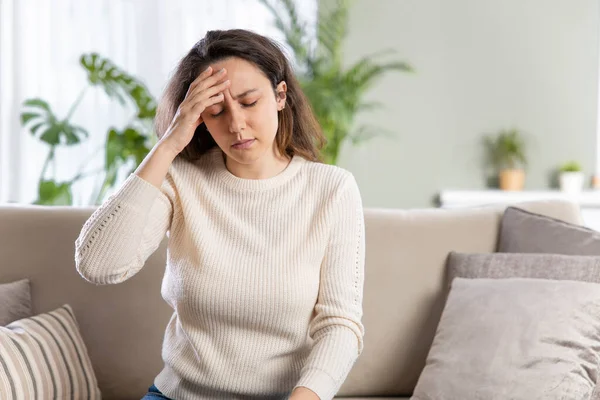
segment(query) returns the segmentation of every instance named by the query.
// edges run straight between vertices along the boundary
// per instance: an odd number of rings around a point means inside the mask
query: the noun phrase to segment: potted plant
[[[525,151],[525,142],[521,131],[515,128],[503,130],[493,137],[488,136],[485,139],[489,159],[495,170],[498,175],[500,189],[510,191],[518,191],[523,189],[525,180],[525,169],[527,162]]]
[[[559,168],[559,182],[560,190],[567,193],[580,193],[583,189],[584,181],[585,177],[580,164],[576,161],[570,161],[562,164]]]
[[[111,60],[96,53],[81,54],[80,64],[86,72],[88,81],[64,118],[58,116],[47,101],[39,98],[26,99],[21,114],[21,124],[36,138],[48,145],[49,149],[38,183],[38,197],[34,204],[43,205],[73,205],[73,186],[77,181],[92,176],[104,179],[96,191],[85,205],[99,205],[104,199],[109,189],[116,185],[117,177],[120,170],[127,170],[127,175],[137,168],[157,140],[153,132],[153,121],[156,111],[156,101],[142,82],[116,65]],[[89,134],[86,128],[73,124],[72,117],[85,95],[91,87],[101,88],[112,99],[116,100],[125,107],[132,104],[134,113],[126,126],[120,128],[111,126],[106,134],[104,168],[94,171],[85,171],[86,163],[81,166],[71,179],[64,181],[57,181],[54,176],[48,176],[49,170],[57,164],[57,148],[65,146],[77,146],[87,139]]]
[[[329,164],[337,164],[341,148],[347,142],[356,145],[378,136],[393,136],[391,132],[379,126],[356,124],[356,117],[363,111],[370,111],[378,108],[383,105],[375,101],[367,101],[365,94],[379,79],[392,72],[412,72],[413,68],[407,63],[397,59],[391,50],[367,54],[357,61],[349,64],[344,62],[343,49],[348,29],[348,18],[351,2],[347,0],[341,0],[328,3],[328,7],[320,7],[316,36],[314,42],[309,23],[300,17],[295,0],[258,0],[270,10],[274,18],[275,25],[283,35],[287,44],[292,50],[296,73],[302,88],[310,103],[327,141],[322,151],[322,160]],[[382,56],[394,56],[391,60],[381,60]]]

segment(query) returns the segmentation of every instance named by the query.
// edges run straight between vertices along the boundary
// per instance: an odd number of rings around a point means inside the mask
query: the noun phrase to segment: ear
[[[276,95],[277,107],[278,111],[280,111],[285,108],[285,106],[287,95],[287,85],[285,81],[282,81],[277,85],[276,90]]]

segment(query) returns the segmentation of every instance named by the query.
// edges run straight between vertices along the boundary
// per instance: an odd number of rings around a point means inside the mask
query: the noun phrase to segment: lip
[[[244,140],[238,141],[233,144],[232,147],[236,149],[244,149],[248,148],[254,143],[255,139],[246,139]]]

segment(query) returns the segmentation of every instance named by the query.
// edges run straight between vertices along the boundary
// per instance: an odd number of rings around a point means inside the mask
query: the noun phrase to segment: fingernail
[[[217,72],[222,73],[226,70],[223,68],[222,68]]]
[[[211,66],[209,66],[202,72],[208,72],[211,68]]]

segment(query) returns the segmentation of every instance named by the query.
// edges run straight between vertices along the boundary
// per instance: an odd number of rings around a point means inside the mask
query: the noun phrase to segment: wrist
[[[174,160],[180,152],[180,151],[167,140],[165,139],[161,139],[156,145],[156,151],[161,154]]]

